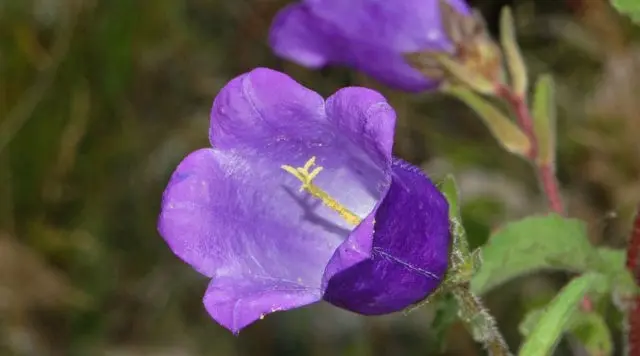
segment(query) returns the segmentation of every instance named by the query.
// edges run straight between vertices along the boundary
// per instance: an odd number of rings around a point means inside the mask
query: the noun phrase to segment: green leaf
[[[450,259],[451,263],[450,269],[457,269],[468,260],[470,253],[468,244],[460,213],[459,198],[459,191],[453,175],[447,175],[438,185],[439,190],[443,193],[449,205],[449,218],[450,220],[453,238],[451,255]]]
[[[581,272],[588,270],[590,265],[598,258],[596,251],[588,240],[584,223],[579,220],[564,218],[558,215],[550,215],[529,217],[519,221],[508,224],[491,236],[486,245],[482,247],[482,266],[471,282],[471,287],[474,293],[481,294],[509,280],[519,276],[542,270],[563,270]]]
[[[545,310],[545,308],[538,308],[528,312],[520,323],[518,327],[519,332],[523,337],[527,337],[531,333],[533,329],[539,321]]]
[[[410,314],[420,309],[424,306],[430,304],[434,304],[439,305],[438,303],[449,294],[448,289],[445,282],[440,285],[435,291],[428,295],[424,298],[410,305],[403,309],[403,313],[405,316]]]
[[[640,2],[637,0],[612,0],[612,5],[620,12],[628,16],[635,22],[640,24]]]
[[[480,269],[482,265],[483,260],[482,255],[482,250],[481,248],[477,248],[471,253],[470,258],[472,265],[474,274],[478,272]]]
[[[579,313],[572,323],[570,331],[584,346],[589,354],[595,356],[602,356],[611,355],[613,352],[613,343],[611,334],[606,322],[602,316],[596,313]]]
[[[635,279],[630,270],[626,268],[626,251],[621,249],[597,248],[598,259],[593,262],[593,269],[605,274],[610,282],[608,285],[609,290],[605,291],[613,295],[614,305],[621,311],[626,312],[627,305],[624,301],[629,299],[630,296],[640,294],[640,290],[636,284]]]
[[[503,148],[512,153],[525,157],[529,153],[531,146],[531,142],[518,126],[486,99],[474,93],[473,91],[459,87],[449,86],[443,90],[459,99],[469,106],[475,113],[479,115],[492,134]]]
[[[582,299],[591,289],[601,283],[606,282],[606,277],[600,274],[594,273],[588,273],[576,278],[575,278],[561,290],[559,294],[552,300],[536,322],[531,322],[530,331],[519,352],[518,356],[540,356],[551,355],[557,343],[565,331],[569,329],[572,321],[575,317],[575,313],[579,312],[579,306]]]
[[[563,332],[568,332],[578,339],[590,355],[597,355],[602,356],[611,354],[613,349],[612,336],[604,318],[599,314],[595,312],[589,312],[576,311],[571,316]],[[546,308],[540,308],[529,312],[519,326],[520,333],[525,337],[529,336],[544,314]]]
[[[459,190],[457,184],[453,175],[447,174],[444,179],[437,184],[439,189],[445,197],[449,205],[449,215],[452,217],[460,218],[459,194]]]
[[[535,88],[533,103],[533,110],[534,128],[536,136],[538,140],[538,149],[539,151],[537,159],[538,164],[553,167],[555,166],[556,136],[556,113],[555,94],[553,78],[549,75],[543,75],[537,80]]]
[[[622,249],[615,249],[604,247],[596,248],[598,258],[592,262],[592,269],[609,276],[612,281],[618,280],[623,278],[625,274],[630,274],[630,273],[626,266],[626,251]],[[635,281],[631,283],[635,285]]]
[[[503,48],[504,54],[511,78],[514,92],[521,97],[525,97],[528,87],[528,78],[527,69],[517,42],[516,38],[514,22],[511,10],[507,5],[502,10],[500,22],[501,44]]]
[[[615,249],[604,247],[597,248],[597,252],[602,264],[603,271],[609,271],[613,274],[615,274],[622,270],[626,270],[625,262],[626,260],[626,251],[622,249]]]

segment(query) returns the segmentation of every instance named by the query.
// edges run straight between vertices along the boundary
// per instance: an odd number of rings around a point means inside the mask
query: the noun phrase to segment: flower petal
[[[262,148],[273,142],[292,137],[322,145],[333,137],[324,137],[326,122],[324,112],[324,99],[315,92],[301,85],[285,74],[265,68],[257,68],[230,81],[219,93],[215,99],[212,108],[209,134],[211,143],[215,148],[226,149],[250,146],[256,148]]]
[[[159,230],[175,254],[191,265],[201,273],[213,278],[238,276],[250,274],[258,278],[291,283],[313,289],[319,289],[321,276],[327,262],[348,231],[335,226],[319,215],[303,209],[304,203],[295,201],[295,195],[281,186],[290,178],[283,172],[276,171],[275,179],[271,177],[274,171],[264,173],[260,161],[250,161],[233,153],[222,152],[211,149],[202,149],[191,154],[178,166],[164,194],[159,224]],[[294,182],[290,187],[297,188]]]
[[[428,49],[433,50],[449,50],[451,45],[445,33],[441,23],[439,7],[440,0],[407,0],[387,1],[365,0],[304,0],[304,4],[311,8],[314,15],[336,26],[344,36],[355,42],[369,43],[404,53]],[[459,11],[466,14],[470,13],[468,5],[462,0],[448,0],[450,4]]]
[[[325,292],[324,299],[337,306],[356,312],[369,315],[383,314],[401,310],[422,299],[435,290],[442,280],[447,269],[450,238],[447,203],[444,197],[424,174],[418,168],[396,159],[393,165],[393,180],[388,193],[375,214],[376,223],[371,258],[333,275],[329,281]]]
[[[402,53],[387,50],[378,48],[372,49],[360,44],[357,45],[353,44],[354,52],[358,47],[363,48],[357,52],[357,56],[353,61],[344,63],[359,69],[374,78],[380,82],[397,89],[412,92],[418,92],[435,88],[439,86],[439,81],[433,80],[425,77],[424,75],[407,63]]]
[[[241,329],[270,313],[292,309],[319,301],[321,296],[318,290],[311,290],[302,288],[298,285],[285,282],[258,278],[251,274],[242,276],[224,277],[213,280],[206,291],[203,302],[210,315],[220,324],[237,335]]]
[[[374,231],[374,225],[375,215],[371,214],[363,220],[337,249],[325,269],[322,281],[322,290],[326,290],[329,283],[336,274],[340,274],[354,266],[359,264],[364,261],[368,260],[372,255],[372,250]]]
[[[311,68],[318,68],[336,60],[331,43],[328,39],[330,37],[330,29],[326,28],[311,15],[306,6],[299,4],[290,4],[278,12],[274,19],[270,29],[269,38],[270,45],[276,54],[284,58],[293,60],[302,65]]]
[[[346,133],[354,140],[356,145],[367,148],[367,152],[377,152],[378,156],[371,159],[382,159],[387,162],[391,161],[396,119],[395,112],[381,94],[373,90],[356,87],[349,87],[340,90],[326,100],[326,110],[328,119],[342,131]]]

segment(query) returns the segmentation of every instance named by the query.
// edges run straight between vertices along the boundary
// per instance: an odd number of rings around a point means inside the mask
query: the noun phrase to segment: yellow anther
[[[306,162],[302,169],[306,172],[307,171],[313,166],[315,165],[316,158],[317,157],[313,156]],[[318,168],[323,168],[321,167],[320,167]]]
[[[311,182],[323,169],[323,167],[318,167],[313,170],[313,171],[309,173],[308,178]]]
[[[339,213],[344,220],[353,225],[359,224],[362,220],[357,215],[346,208],[324,191],[312,183],[313,179],[316,178],[323,169],[323,167],[319,166],[315,168],[310,172],[309,171],[315,164],[316,157],[312,156],[302,167],[295,168],[288,165],[282,165],[281,168],[294,176],[303,183],[302,184],[299,191],[306,191],[313,196],[321,200],[326,206]]]

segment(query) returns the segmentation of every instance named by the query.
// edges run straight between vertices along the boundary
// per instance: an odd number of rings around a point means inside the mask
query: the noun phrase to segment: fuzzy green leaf
[[[628,16],[635,22],[640,24],[640,2],[637,0],[612,0],[612,5],[620,12]]]
[[[508,224],[491,236],[487,244],[482,247],[482,266],[471,282],[471,288],[474,293],[481,294],[513,278],[542,270],[562,270],[578,272],[582,272],[590,269],[590,265],[598,258],[596,251],[589,242],[584,224],[580,220],[564,218],[558,215],[552,214],[545,216],[534,216]]]

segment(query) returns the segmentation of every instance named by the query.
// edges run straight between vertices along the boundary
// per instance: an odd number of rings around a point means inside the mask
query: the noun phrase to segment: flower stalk
[[[500,47],[491,39],[481,16],[477,12],[472,16],[463,16],[453,10],[442,1],[441,9],[444,26],[455,48],[453,53],[427,51],[406,54],[406,60],[426,76],[442,71],[442,91],[458,98],[480,114],[494,136],[509,152],[522,156],[532,163],[537,173],[538,179],[552,211],[564,215],[564,208],[555,171],[555,107],[552,82],[549,76],[542,76],[536,85],[533,114],[528,104],[527,96],[529,79],[526,66],[516,40],[513,18],[508,7],[503,10],[501,20],[502,33]],[[467,91],[473,91],[488,97],[498,98],[506,102],[515,117],[515,124],[508,120],[489,102],[472,98]],[[509,74],[507,79],[505,67]]]
[[[526,157],[532,164],[536,171],[539,182],[548,202],[550,210],[564,216],[564,208],[555,171],[555,108],[553,88],[553,83],[550,77],[544,75],[537,83],[534,94],[534,109],[533,116],[527,101],[528,81],[527,68],[516,40],[514,20],[510,9],[506,6],[501,13],[501,44],[510,78],[510,85],[496,83],[495,94],[509,105],[520,128],[530,141],[530,149]]]
[[[458,314],[460,318],[465,324],[473,336],[474,340],[483,344],[490,355],[497,356],[505,356],[510,355],[506,342],[496,326],[496,322],[484,306],[480,298],[471,292],[468,284],[454,287],[451,291],[459,306]]]
[[[526,96],[518,94],[509,87],[504,85],[499,85],[496,91],[497,95],[508,103],[514,113],[519,127],[529,139],[530,144],[530,148],[526,157],[531,163],[536,171],[539,182],[549,205],[550,210],[564,216],[564,208],[558,182],[555,171],[555,159],[544,159],[541,155],[541,149],[538,134],[535,129],[534,120],[527,103]],[[555,135],[551,132],[547,132],[548,135]]]
[[[481,299],[470,290],[470,283],[472,278],[482,265],[481,249],[470,251],[465,230],[462,224],[459,205],[458,189],[453,177],[448,176],[440,185],[440,189],[446,197],[449,204],[449,210],[450,228],[452,236],[452,248],[449,257],[449,270],[446,278],[439,292],[451,293],[458,304],[458,316],[472,335],[473,339],[483,345],[490,355],[497,356],[510,355],[509,349],[503,337],[497,327],[494,319],[483,304]]]
[[[478,250],[473,253],[463,253],[462,259],[451,258],[452,269],[451,274],[445,283],[444,290],[450,292],[456,301],[458,306],[458,316],[470,333],[475,341],[481,343],[491,356],[504,356],[511,355],[504,338],[496,326],[496,322],[487,309],[483,304],[482,300],[470,290],[470,281],[474,273],[480,266],[482,262]],[[454,238],[454,246],[452,256],[460,256],[460,252]],[[465,236],[462,236],[463,239],[457,239],[466,245]]]

